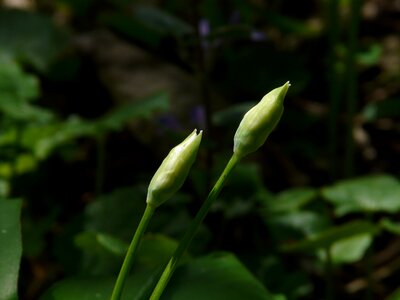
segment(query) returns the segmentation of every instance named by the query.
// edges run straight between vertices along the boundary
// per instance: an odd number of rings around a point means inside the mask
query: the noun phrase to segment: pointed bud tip
[[[278,123],[283,113],[283,102],[289,87],[290,87],[290,83],[288,80],[285,84],[272,90],[263,97],[258,104],[251,108],[244,116],[234,136],[234,153],[242,157],[257,150],[258,148],[262,146],[269,135],[274,129]]]
[[[172,149],[163,161],[151,180],[148,188],[148,192],[146,202],[154,207],[158,206],[170,198],[174,193],[178,191],[183,184],[188,174],[190,169],[196,158],[199,147],[202,137],[202,130],[198,131],[196,128],[186,139]]]

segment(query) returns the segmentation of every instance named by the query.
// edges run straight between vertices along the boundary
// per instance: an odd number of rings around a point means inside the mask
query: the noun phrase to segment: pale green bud
[[[181,188],[188,174],[190,169],[196,158],[198,150],[202,137],[202,130],[197,135],[197,130],[194,130],[184,141],[172,149],[162,163],[154,175],[148,187],[147,200],[146,199],[147,204],[157,207],[168,199]]]
[[[244,116],[234,136],[234,153],[240,157],[242,157],[257,150],[261,146],[262,146],[269,135],[273,130],[275,128],[281,117],[283,112],[283,101],[288,89],[290,85],[288,81],[284,85],[271,91],[262,98],[260,102],[249,110]]]

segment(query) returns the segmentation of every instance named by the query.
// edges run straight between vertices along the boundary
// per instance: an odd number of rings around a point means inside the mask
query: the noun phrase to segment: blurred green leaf
[[[8,181],[4,179],[0,178],[0,199],[8,197],[10,190],[10,185],[9,181]]]
[[[390,219],[386,217],[381,220],[380,221],[379,223],[381,227],[382,228],[387,231],[394,234],[399,235],[400,235],[400,222],[395,222]]]
[[[22,251],[21,235],[20,216],[22,201],[14,199],[0,199],[0,298],[3,300],[17,300],[17,287],[20,262]]]
[[[99,120],[96,125],[99,129],[108,130],[120,130],[126,122],[131,121],[137,118],[147,118],[151,117],[154,112],[160,112],[165,111],[169,108],[168,95],[165,93],[158,93],[141,100],[137,102],[131,102],[127,104],[121,106],[117,108],[104,117]]]
[[[335,243],[341,240],[356,236],[363,234],[370,235],[374,235],[379,231],[379,227],[371,223],[364,221],[353,221],[346,224],[333,227],[326,230],[317,234],[311,236],[306,239],[293,243],[281,245],[281,249],[286,252],[310,251],[314,251],[321,248],[325,248],[330,247]]]
[[[128,247],[128,244],[107,234],[96,232],[82,232],[75,237],[75,245],[83,252],[82,263],[82,271],[84,274],[97,275],[109,275],[118,272],[124,256]]]
[[[387,300],[400,300],[400,288],[397,288],[390,296],[385,299]]]
[[[13,172],[13,168],[11,163],[0,163],[0,176],[8,179],[12,176]]]
[[[286,265],[284,261],[277,255],[271,255],[262,259],[257,276],[265,285],[269,289],[275,293],[281,293],[287,296],[288,299],[300,299],[308,295],[310,295],[313,289],[311,282],[306,273]]]
[[[107,195],[102,196],[95,201],[86,206],[85,211],[85,220],[84,229],[88,231],[100,232],[106,234],[112,235],[114,237],[119,238],[125,241],[130,241],[135,230],[144,211],[147,191],[145,187],[141,187],[122,188],[118,189]]]
[[[163,299],[185,300],[189,299],[196,300],[211,299],[215,300],[223,299],[238,300],[247,299],[251,300],[262,299],[285,299],[284,296],[275,296],[269,293],[265,288],[242,264],[236,257],[228,253],[218,253],[199,258],[187,264],[183,265],[177,270],[171,283],[167,288]]]
[[[19,103],[24,103],[28,101],[32,101],[39,96],[39,84],[38,80],[35,76],[25,73],[19,65],[14,61],[10,59],[1,59],[0,62],[0,103],[15,102]],[[1,10],[0,15],[1,17]]]
[[[330,249],[332,262],[336,264],[351,263],[357,262],[362,258],[372,242],[373,238],[372,234],[366,233],[368,234],[362,234],[340,240],[334,243]]]
[[[375,43],[371,45],[365,51],[358,53],[357,57],[357,61],[363,65],[368,66],[376,65],[379,61],[381,57],[383,50],[381,45],[377,43]]]
[[[157,93],[138,102],[133,102],[117,108],[98,120],[92,121],[85,120],[77,116],[71,116],[63,122],[59,121],[55,121],[47,124],[42,124],[32,125],[25,129],[22,136],[22,144],[27,148],[31,149],[37,158],[42,159],[46,158],[55,149],[60,146],[74,141],[79,138],[86,137],[96,138],[109,132],[119,130],[128,122],[140,118],[150,118],[154,112],[167,110],[168,106],[168,96],[164,93]]]
[[[271,233],[275,240],[279,241],[283,241],[296,239],[300,239],[306,237],[313,236],[325,230],[329,225],[329,221],[327,217],[320,213],[311,211],[292,211],[287,213],[279,215],[271,215],[267,214],[263,217]]]
[[[76,116],[72,116],[64,122],[53,122],[49,124],[33,126],[29,126],[23,133],[22,138],[22,144],[26,147],[31,149],[37,158],[42,159],[46,158],[55,148],[63,144],[73,141],[78,138],[88,136],[94,136],[96,133],[96,129],[93,123],[84,120]]]
[[[227,108],[217,112],[213,114],[212,119],[213,123],[218,126],[225,126],[233,124],[236,126],[240,121],[244,115],[250,108],[256,104],[258,103],[256,102],[247,102],[243,103],[232,105]]]
[[[14,59],[28,63],[40,71],[44,72],[60,52],[65,47],[67,38],[65,33],[56,27],[50,18],[43,16],[36,12],[35,13],[21,10],[0,10],[0,54],[6,55]]]
[[[91,8],[93,8],[93,4],[95,3],[95,0],[59,0],[59,2],[60,2],[67,6],[71,9],[73,10],[73,12],[79,16],[83,17],[88,13]]]
[[[109,300],[115,283],[116,278],[112,277],[75,277],[65,279],[57,283],[46,292],[40,299],[43,300],[71,300],[75,299],[84,300],[91,300],[95,299],[100,300]],[[152,286],[156,278],[157,274],[154,270],[142,270],[141,272],[137,272],[130,276],[125,284],[124,293],[121,299],[124,300],[143,300],[148,299],[149,290]]]
[[[380,118],[389,118],[396,117],[400,116],[400,99],[388,99],[383,101],[375,102],[371,102],[366,105],[362,112],[363,119],[367,122],[372,122]]]
[[[274,197],[268,199],[265,203],[265,208],[266,212],[271,213],[283,213],[291,211],[299,210],[300,209],[312,201],[317,195],[317,190],[307,187],[302,188],[295,188],[284,191],[278,194]]]
[[[53,114],[49,111],[43,108],[37,107],[27,103],[14,102],[14,99],[6,99],[10,102],[2,102],[0,99],[0,110],[7,116],[18,121],[26,121],[47,122],[53,118]]]
[[[37,167],[37,160],[32,155],[27,153],[22,153],[24,154],[21,154],[16,157],[15,166],[15,170],[17,174],[21,174],[32,171],[33,170]]]
[[[397,179],[389,175],[373,175],[340,181],[333,185],[325,188],[321,191],[324,198],[335,206],[335,212],[338,216],[342,216],[352,212],[362,212],[366,213],[383,212],[394,213],[400,211],[400,184]]]
[[[4,114],[5,116],[18,121],[27,121],[46,122],[50,120],[54,117],[51,112],[43,108],[30,104],[29,102],[36,99],[39,95],[39,86],[37,78],[35,76],[25,73],[18,64],[11,60],[5,59],[0,59],[0,112]]]
[[[263,14],[267,21],[267,22],[276,27],[284,32],[289,33],[293,33],[305,37],[312,37],[318,35],[320,31],[317,29],[310,26],[303,21],[300,21],[290,17],[270,11],[268,11],[264,14]]]
[[[140,247],[138,250],[137,259],[139,263],[148,267],[153,267],[162,266],[166,264],[174,252],[178,245],[177,241],[166,236],[161,234],[148,234],[143,237]]]
[[[98,275],[112,275],[119,271],[123,259],[128,248],[129,244],[108,234],[96,232],[90,232],[86,231],[79,234],[75,237],[75,244],[83,252],[82,267],[83,274]],[[177,241],[160,234],[148,234],[143,237],[137,255],[134,270],[141,269],[157,268],[166,264],[178,245]],[[131,237],[137,228],[131,228]]]
[[[276,296],[269,293],[263,286],[240,262],[235,256],[227,253],[215,254],[200,258],[192,261],[179,267],[174,275],[163,296],[162,299],[187,300],[187,299],[198,300],[208,299],[213,300],[221,299],[240,300],[247,299],[251,300],[262,299],[284,300],[285,296]],[[111,278],[88,279],[78,278],[73,279],[67,279],[58,283],[50,289],[42,299],[43,300],[100,299],[109,299],[115,279]],[[158,271],[142,271],[134,273],[128,280],[124,294],[122,299],[139,300],[148,299],[152,287],[155,283],[154,279],[158,279]]]
[[[181,36],[193,33],[192,27],[187,23],[170,14],[169,13],[154,6],[144,5],[137,5],[133,11],[133,16],[143,24],[156,31],[164,32],[162,33],[177,36]]]
[[[159,46],[164,35],[164,32],[156,31],[152,28],[138,20],[134,17],[130,15],[124,14],[116,12],[101,14],[100,20],[104,25],[109,27],[115,31],[135,40],[139,41],[150,47],[155,48]]]
[[[18,134],[17,132],[18,130],[14,127],[12,128],[4,128],[0,129],[0,146],[8,145],[12,145],[16,143],[17,138]]]
[[[46,246],[46,238],[52,227],[56,221],[57,216],[59,216],[59,209],[54,209],[53,211],[49,212],[44,216],[40,219],[34,219],[26,214],[22,220],[22,229],[23,251],[24,257],[32,258],[33,257],[37,257],[42,253]]]

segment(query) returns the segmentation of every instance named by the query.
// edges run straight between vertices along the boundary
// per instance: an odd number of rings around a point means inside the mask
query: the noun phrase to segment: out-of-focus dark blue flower
[[[241,16],[240,11],[236,10],[235,12],[234,10],[230,16],[229,21],[230,24],[239,24],[241,20]]]
[[[201,129],[205,128],[206,124],[206,114],[204,106],[200,105],[198,105],[193,108],[192,109],[190,114],[191,118],[192,123],[193,121],[194,126]]]
[[[160,124],[159,128],[162,128],[162,132],[163,132],[170,130],[175,131],[179,131],[183,128],[182,127],[176,117],[171,114],[162,114],[158,119],[158,123]]]
[[[208,49],[210,45],[209,46],[208,36],[210,33],[210,25],[207,19],[201,19],[198,24],[198,31],[201,45],[203,49]]]
[[[267,38],[266,34],[264,32],[257,30],[255,30],[250,33],[250,39],[253,41],[257,42],[261,41],[265,41]]]

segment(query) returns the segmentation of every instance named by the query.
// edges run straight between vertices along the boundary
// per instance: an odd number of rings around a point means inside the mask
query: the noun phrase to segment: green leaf
[[[330,247],[335,243],[341,240],[356,236],[363,234],[374,235],[379,231],[379,227],[371,223],[364,221],[354,221],[349,223],[330,228],[318,234],[309,237],[301,241],[281,246],[281,249],[286,252],[310,251],[314,251],[321,248],[325,248]]]
[[[213,300],[227,299],[234,300],[241,300],[246,299],[250,300],[265,299],[284,300],[284,296],[275,296],[269,293],[259,281],[246,269],[236,257],[231,254],[225,253],[221,254],[215,254],[200,258],[183,265],[178,268],[161,299],[166,300],[170,299],[179,300],[202,300],[206,299]],[[77,299],[82,300],[91,299],[108,300],[111,293],[115,278],[93,278],[91,279],[79,278],[67,279],[58,283],[49,290],[41,300],[68,300]],[[151,290],[159,276],[159,270],[140,270],[132,275],[128,280],[124,294],[122,299],[131,300],[141,300],[148,299]]]
[[[305,187],[303,188],[295,188],[284,191],[278,194],[274,197],[268,200],[265,204],[265,208],[267,212],[272,213],[282,213],[291,211],[295,211],[300,209],[313,200],[317,195],[317,191],[312,188]]]
[[[17,286],[19,269],[22,250],[21,236],[20,213],[22,201],[13,199],[0,199],[0,298],[3,300],[17,300]]]
[[[358,261],[362,258],[372,242],[373,238],[372,234],[366,233],[368,234],[362,234],[347,238],[334,243],[331,249],[331,256],[332,262],[336,264],[349,263],[353,263]]]
[[[366,213],[383,212],[394,213],[400,211],[400,184],[397,179],[389,175],[374,175],[351,179],[338,182],[332,186],[322,189],[322,194],[324,198],[335,206],[335,212],[338,216],[342,216],[352,212],[361,212]]]
[[[51,19],[40,14],[21,10],[0,10],[0,52],[14,59],[26,62],[41,71],[45,71],[66,44],[66,35],[54,25]]]

